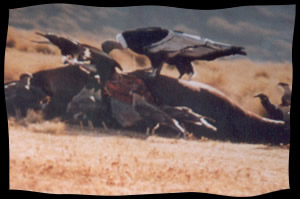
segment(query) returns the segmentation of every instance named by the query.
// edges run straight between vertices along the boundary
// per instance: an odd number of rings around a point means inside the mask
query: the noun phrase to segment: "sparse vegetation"
[[[6,45],[7,48],[15,48],[16,47],[16,43],[15,40],[11,39],[9,40],[7,40]]]
[[[55,52],[54,52],[47,46],[42,46],[38,45],[36,48],[36,52],[44,54],[55,54]]]

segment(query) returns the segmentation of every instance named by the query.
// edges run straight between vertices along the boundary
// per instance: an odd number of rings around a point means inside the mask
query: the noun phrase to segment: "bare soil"
[[[46,121],[39,123],[32,123],[25,126],[9,121],[10,171],[10,189],[19,190],[28,190],[46,193],[65,194],[106,195],[126,195],[185,192],[197,192],[236,196],[252,196],[289,188],[288,164],[289,160],[289,149],[281,147],[271,147],[266,145],[240,144],[207,140],[190,140],[171,138],[165,138],[157,136],[147,136],[142,133],[99,129],[81,129],[76,126],[67,126],[60,122],[53,122]]]

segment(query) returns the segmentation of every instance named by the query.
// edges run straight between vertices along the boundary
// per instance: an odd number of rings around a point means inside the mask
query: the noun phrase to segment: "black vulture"
[[[88,56],[88,52],[87,49],[78,42],[70,38],[63,37],[53,33],[44,33],[36,32],[37,35],[44,37],[49,40],[48,41],[32,41],[36,43],[47,44],[51,43],[59,48],[63,57],[63,63],[65,64],[75,62],[79,60],[80,59],[84,59],[80,57],[85,55]]]
[[[43,99],[47,97],[47,95],[42,89],[37,86],[31,84],[32,79],[33,77],[32,75],[28,73],[23,73],[25,74],[21,74],[19,80],[17,81],[8,82],[4,84],[5,92],[5,97],[7,110],[7,114],[10,115],[18,117],[21,116],[21,117],[25,117],[28,109],[39,110],[43,108],[41,102]]]
[[[269,116],[270,119],[279,120],[283,120],[283,114],[282,110],[279,109],[279,107],[271,103],[268,97],[264,94],[260,93],[260,94],[254,96],[254,97],[258,97],[260,99],[261,103],[267,112]]]
[[[116,61],[106,53],[97,48],[87,44],[82,44],[78,42],[65,37],[60,36],[53,33],[41,33],[37,32],[35,33],[46,38],[54,45],[55,45],[60,49],[63,56],[64,63],[67,63],[75,65],[78,64],[98,73],[101,77],[102,85],[104,85],[107,80],[112,78],[113,75],[117,74],[115,68],[123,69],[117,61]],[[39,41],[33,41],[39,43],[46,43]]]
[[[189,34],[179,31],[165,29],[158,27],[150,27],[146,28],[140,28],[132,30],[128,30],[121,33],[116,36],[116,40],[121,44],[123,48],[128,48],[136,53],[145,55],[150,59],[153,72],[150,76],[155,76],[159,74],[164,62],[176,66],[180,74],[179,79],[185,74],[189,74],[192,75],[194,72],[191,63],[195,60],[205,60],[209,61],[220,57],[238,54],[241,55],[247,55],[243,47],[235,46],[228,44],[213,41],[209,39],[194,35]]]

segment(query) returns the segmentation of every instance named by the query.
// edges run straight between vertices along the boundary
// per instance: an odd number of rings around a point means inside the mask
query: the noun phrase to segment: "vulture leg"
[[[188,77],[188,81],[192,80],[192,78],[194,75],[193,62],[191,62],[189,63],[190,67],[188,68],[189,70],[188,72],[187,70]]]
[[[148,72],[149,71],[153,71],[154,69],[152,66],[143,70]]]
[[[157,68],[153,68],[153,71],[150,75],[149,73],[149,77],[155,77],[161,73],[159,72],[163,69],[162,68],[163,63],[161,63]]]
[[[146,135],[148,136],[150,132],[150,128],[147,128],[146,131]]]
[[[94,126],[92,121],[90,120],[86,121],[88,122],[88,125],[91,130],[94,130]]]
[[[165,55],[163,54],[160,55],[152,54],[148,56],[150,60],[152,68],[153,68],[153,72],[148,76],[151,77],[155,77],[159,75],[162,69],[163,64],[165,59]]]
[[[192,73],[188,74],[188,81],[191,81],[194,74],[195,73]]]
[[[151,131],[151,135],[155,135],[155,131],[160,127],[160,124],[158,123],[153,127],[152,127]]]
[[[108,130],[108,128],[105,122],[103,121],[101,122],[104,129],[104,130]]]

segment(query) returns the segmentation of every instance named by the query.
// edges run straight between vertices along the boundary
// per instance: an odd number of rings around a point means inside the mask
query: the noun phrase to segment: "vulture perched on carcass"
[[[290,134],[284,130],[285,126],[284,121],[273,120],[265,118],[245,110],[226,96],[225,94],[210,86],[199,82],[180,80],[169,77],[164,75],[160,75],[155,78],[150,77],[148,72],[140,70],[130,73],[143,81],[155,102],[157,106],[167,105],[173,107],[188,107],[194,112],[214,120],[213,126],[217,128],[217,133],[208,133],[206,134],[199,130],[199,135],[214,139],[228,140],[236,142],[263,143],[279,144],[282,143],[289,143]]]
[[[262,93],[255,96],[260,98],[261,103],[267,112],[269,116],[269,118],[276,120],[282,120],[285,122],[285,126],[289,131],[290,127],[290,113],[291,95],[291,91],[288,84],[280,82],[278,85],[283,91],[284,92],[281,98],[281,104],[280,104],[277,106],[271,103],[268,97],[264,94],[262,94]]]
[[[175,107],[158,104],[156,100],[153,98],[152,93],[148,90],[148,86],[145,84],[144,80],[131,73],[124,74],[118,79],[114,79],[106,82],[105,89],[106,95],[110,97],[112,114],[122,127],[131,127],[142,121],[151,129],[153,134],[160,125],[171,127],[179,135],[186,135],[186,131],[185,126],[188,124],[192,124],[196,126],[200,126],[210,131],[216,131],[216,129],[213,125],[209,124],[205,117],[195,113],[186,107]]]
[[[243,47],[236,46],[228,44],[213,41],[209,39],[194,35],[189,34],[179,31],[165,29],[158,27],[149,27],[147,28],[140,28],[132,30],[128,30],[121,33],[116,36],[116,40],[121,44],[123,48],[128,48],[136,53],[145,55],[150,59],[152,72],[151,76],[159,75],[162,68],[163,63],[165,63],[176,66],[180,74],[179,79],[185,74],[193,75],[194,71],[191,63],[195,60],[205,60],[209,61],[221,57],[238,54],[241,55],[247,55]]]
[[[267,112],[268,115],[270,119],[279,120],[283,120],[283,113],[278,106],[275,105],[271,103],[268,96],[262,93],[259,94],[254,96],[254,97],[258,97],[260,100],[262,105]]]
[[[281,98],[281,105],[284,106],[290,106],[291,104],[291,90],[289,86],[289,84],[281,82],[279,83],[278,84],[278,85],[283,91],[284,92]]]
[[[279,106],[283,113],[283,120],[285,121],[286,125],[286,129],[289,130],[290,128],[290,114],[291,98],[292,92],[288,84],[286,83],[281,82],[277,84],[283,91],[284,92],[281,98],[281,104]]]
[[[87,44],[82,44],[74,40],[51,33],[41,33],[37,32],[36,34],[45,37],[50,42],[38,41],[32,41],[38,43],[51,43],[59,48],[63,56],[64,63],[73,64],[73,65],[78,64],[85,67],[89,70],[96,71],[101,77],[101,82],[105,84],[107,80],[112,78],[112,76],[116,74],[115,68],[123,69],[118,62],[111,57],[106,53],[97,48]]]

